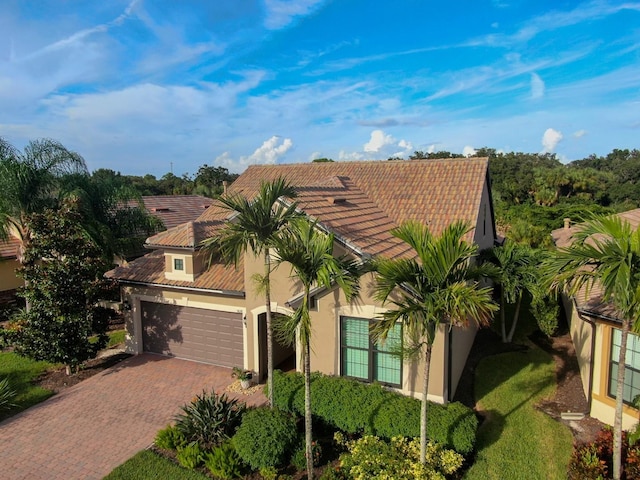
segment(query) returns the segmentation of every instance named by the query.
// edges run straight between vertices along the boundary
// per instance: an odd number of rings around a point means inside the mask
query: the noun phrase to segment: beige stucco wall
[[[582,319],[577,311],[574,301],[566,295],[562,295],[562,300],[569,325],[570,333],[575,350],[579,366],[582,383],[585,396],[589,397],[589,388],[591,376],[593,331],[592,325],[588,322]]]
[[[24,284],[21,278],[17,277],[15,272],[18,267],[19,269],[19,263],[14,259],[10,260],[0,260],[0,291],[13,290],[23,286]]]
[[[448,396],[452,399],[455,394],[460,378],[466,364],[466,361],[473,344],[478,327],[475,322],[470,322],[466,327],[453,327],[451,332],[452,336],[451,351],[451,391]]]

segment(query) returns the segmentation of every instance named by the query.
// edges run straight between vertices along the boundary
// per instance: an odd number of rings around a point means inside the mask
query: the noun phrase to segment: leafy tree
[[[334,160],[330,158],[326,158],[322,157],[324,158],[317,158],[313,160],[312,159],[312,163],[333,163],[334,161]]]
[[[626,370],[625,365],[628,335],[630,331],[640,334],[640,227],[633,230],[629,223],[616,216],[596,217],[579,228],[573,236],[574,241],[569,247],[558,250],[555,256],[547,264],[557,289],[565,289],[570,295],[583,294],[588,295],[590,290],[597,284],[602,291],[602,301],[612,303],[618,311],[621,324],[621,340],[616,383],[616,402],[614,428],[614,437],[613,478],[619,480],[622,475],[622,424],[624,379]]]
[[[263,255],[265,268],[262,279],[265,298],[267,341],[267,367],[269,404],[273,408],[273,335],[270,284],[270,276],[272,269],[270,252],[276,242],[279,232],[298,215],[296,211],[297,204],[293,203],[288,206],[279,201],[284,198],[296,198],[295,189],[283,177],[270,182],[262,182],[257,195],[252,199],[236,194],[222,196],[219,200],[225,208],[238,214],[233,220],[226,223],[218,235],[203,242],[204,250],[213,253],[220,252],[227,262],[238,264],[245,252],[250,251],[256,256]]]
[[[0,137],[0,209],[0,237],[5,239],[11,237],[19,241],[18,262],[22,263],[31,236],[26,219],[29,215],[57,205],[60,183],[64,176],[73,173],[87,173],[85,163],[80,155],[67,149],[60,143],[50,139],[42,139],[29,142],[21,153],[4,139]]]
[[[309,309],[312,287],[317,286],[329,288],[336,283],[348,299],[354,298],[359,291],[358,267],[355,261],[344,257],[333,257],[334,243],[334,234],[325,234],[318,229],[316,224],[305,217],[293,220],[277,239],[276,246],[279,258],[278,263],[290,263],[292,275],[302,285],[303,293],[300,305],[290,317],[285,317],[277,330],[286,342],[293,345],[297,338],[301,346],[300,356],[305,380],[305,434],[307,473],[309,480],[313,479],[311,384],[311,368],[310,361],[311,331],[312,327]]]
[[[24,263],[19,272],[24,277],[26,285],[23,294],[30,301],[31,309],[18,315],[17,319],[9,328],[17,353],[37,359],[66,364],[68,373],[86,360],[93,357],[107,342],[108,310],[96,306],[96,302],[102,297],[108,285],[102,276],[107,267],[102,251],[85,233],[80,226],[79,216],[72,203],[57,211],[49,209],[43,213],[29,215],[26,222],[30,236],[30,246],[24,257]]]
[[[64,197],[74,202],[79,215],[79,220],[86,232],[101,249],[106,257],[111,258],[115,255],[126,258],[139,254],[143,247],[145,239],[163,228],[162,221],[147,211],[138,192],[117,177],[106,174],[92,175],[73,174],[63,177],[61,187]]]
[[[227,168],[221,167],[215,167],[205,164],[198,169],[194,182],[194,193],[204,195],[210,197],[217,197],[223,193],[223,182],[226,181],[230,183],[234,181],[238,176],[237,174],[230,174]]]
[[[519,317],[520,310],[524,294],[531,289],[537,280],[535,263],[532,251],[529,247],[518,244],[507,239],[503,245],[494,247],[482,253],[482,258],[493,266],[489,274],[492,280],[500,286],[500,313],[502,342],[507,343],[512,342]],[[506,308],[508,304],[515,304],[514,312],[510,327],[507,334]]]
[[[410,343],[402,348],[406,356],[419,356],[423,353],[424,370],[421,415],[421,463],[425,462],[427,435],[427,398],[432,350],[439,324],[466,325],[470,319],[482,324],[486,324],[497,307],[491,297],[491,289],[481,287],[473,278],[484,270],[472,268],[471,263],[477,251],[477,246],[464,242],[463,237],[469,230],[469,226],[462,222],[456,222],[447,227],[438,238],[433,236],[427,226],[414,222],[408,222],[391,231],[393,236],[405,242],[414,250],[416,258],[377,259],[375,263],[377,274],[374,297],[385,304],[390,304],[390,308],[373,324],[372,333],[377,340],[385,341],[390,331],[401,321],[404,328],[404,341]]]

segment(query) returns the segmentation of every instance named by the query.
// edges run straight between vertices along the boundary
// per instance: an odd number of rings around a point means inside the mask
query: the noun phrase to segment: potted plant
[[[234,367],[232,373],[232,377],[239,380],[243,389],[246,389],[250,387],[252,378],[252,371],[248,370],[238,367]]]

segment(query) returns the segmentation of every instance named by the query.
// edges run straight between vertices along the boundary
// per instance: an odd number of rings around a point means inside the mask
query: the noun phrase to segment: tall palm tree
[[[313,479],[310,373],[311,373],[310,350],[312,328],[309,307],[311,289],[315,286],[331,287],[334,282],[341,288],[347,298],[352,300],[359,292],[358,263],[343,256],[338,258],[333,256],[334,242],[334,234],[324,233],[319,230],[315,222],[311,222],[306,217],[294,220],[289,228],[285,229],[279,237],[276,246],[278,254],[278,263],[289,263],[291,267],[292,277],[301,283],[303,290],[303,296],[300,304],[291,317],[285,317],[277,330],[287,343],[294,344],[298,340],[301,347],[300,355],[305,381],[305,429],[307,472],[309,480]]]
[[[203,249],[215,252],[219,251],[228,262],[237,264],[248,249],[256,256],[264,255],[264,274],[262,278],[262,286],[265,296],[267,341],[267,376],[269,405],[273,408],[273,333],[271,303],[270,278],[272,268],[270,251],[273,247],[277,234],[293,219],[299,215],[296,210],[298,204],[294,203],[287,206],[278,200],[284,197],[296,198],[295,189],[283,177],[270,182],[262,182],[257,195],[252,200],[239,194],[223,195],[218,200],[229,210],[238,214],[226,224],[218,235],[203,242]]]
[[[554,286],[559,289],[565,289],[570,295],[577,295],[583,288],[586,296],[594,285],[598,285],[602,292],[602,302],[611,302],[617,308],[621,324],[621,339],[617,374],[613,453],[613,478],[619,480],[622,474],[622,430],[623,396],[627,342],[629,332],[640,333],[640,227],[633,230],[629,223],[616,216],[609,217],[595,218],[585,224],[573,235],[573,243],[567,248],[559,249],[548,265],[553,274]]]
[[[501,333],[503,343],[510,343],[513,339],[519,317],[520,309],[524,293],[530,290],[537,280],[534,255],[529,247],[508,240],[501,246],[496,246],[482,253],[481,257],[494,267],[488,276],[500,286],[500,307]],[[515,304],[515,308],[508,334],[507,331],[505,314],[507,304]]]
[[[448,226],[439,237],[433,236],[427,226],[414,222],[408,222],[391,231],[392,235],[407,243],[415,252],[415,258],[378,259],[374,262],[377,273],[374,295],[376,299],[392,307],[379,317],[371,328],[375,340],[385,341],[390,331],[401,321],[405,333],[403,341],[408,343],[403,349],[403,354],[419,356],[423,355],[424,367],[421,412],[421,463],[426,460],[427,399],[432,349],[439,324],[466,325],[470,319],[480,324],[486,324],[497,307],[492,300],[491,288],[481,287],[474,279],[482,270],[471,265],[478,248],[464,241],[463,237],[469,230],[469,226],[463,222],[457,222]]]
[[[21,153],[4,139],[0,137],[0,209],[0,238],[7,239],[11,237],[15,238],[19,244],[17,255],[18,262],[22,263],[29,238],[29,229],[25,218],[30,214],[40,212],[46,208],[56,206],[61,179],[67,174],[76,173],[87,173],[85,162],[79,154],[70,151],[58,142],[50,139],[31,140]]]

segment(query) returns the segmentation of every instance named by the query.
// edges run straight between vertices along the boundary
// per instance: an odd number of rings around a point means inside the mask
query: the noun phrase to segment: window
[[[369,333],[370,320],[352,317],[341,317],[341,375],[351,377],[369,382],[376,381],[385,384],[398,387],[401,385],[402,371],[402,361],[394,352],[400,345],[402,334],[401,324],[397,324],[389,334],[385,343],[373,343]]]
[[[184,260],[182,259],[175,258],[174,261],[174,270],[177,271],[183,271],[184,269]]]
[[[640,395],[640,336],[629,334],[627,344],[625,378],[623,392],[623,402],[631,404],[636,396]],[[618,368],[618,361],[620,352],[621,334],[621,330],[614,328],[612,338],[609,375],[609,395],[615,398],[617,382]]]

